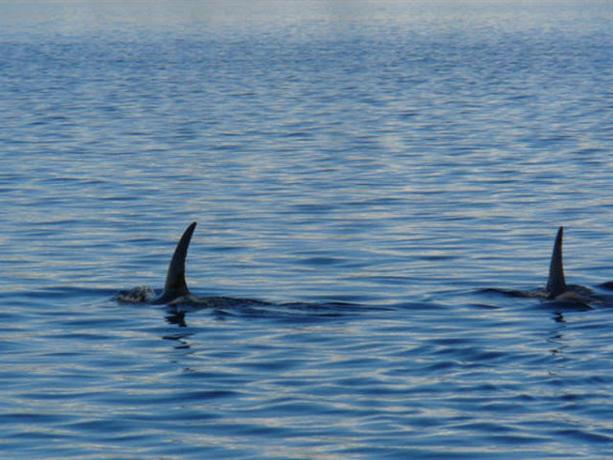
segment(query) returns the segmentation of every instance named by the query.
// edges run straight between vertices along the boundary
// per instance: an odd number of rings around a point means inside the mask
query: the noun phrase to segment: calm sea
[[[566,269],[568,281],[590,287],[613,278],[613,3],[609,1],[474,1],[1,2],[0,7],[0,455],[1,459],[508,459],[613,458],[613,309],[597,306],[590,310],[549,305],[533,299],[503,297],[488,288],[532,289],[544,286],[556,227],[566,225]],[[188,281],[194,294],[269,301],[189,311],[182,316],[162,306],[117,304],[115,293],[141,284],[162,289],[168,260],[184,227],[198,220],[188,260]]]

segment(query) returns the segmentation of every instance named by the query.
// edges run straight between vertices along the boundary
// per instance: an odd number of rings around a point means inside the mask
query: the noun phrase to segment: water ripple
[[[610,2],[507,3],[401,2],[304,2],[299,11],[289,2],[211,2],[152,5],[145,13],[139,3],[45,2],[33,6],[16,2],[0,4],[0,218],[1,390],[1,458],[195,458],[371,458],[498,459],[611,458],[613,433],[611,315],[607,301],[588,309],[543,302],[524,293],[544,286],[555,227],[566,225],[566,273],[571,282],[592,287],[611,280],[611,141]],[[225,300],[208,309],[116,304],[118,291],[144,285],[162,289],[167,263],[183,225],[195,219],[200,223],[189,251],[187,278],[193,293]]]

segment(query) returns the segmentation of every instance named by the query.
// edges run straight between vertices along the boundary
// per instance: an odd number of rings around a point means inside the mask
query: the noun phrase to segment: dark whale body
[[[585,307],[590,308],[590,305],[598,304],[608,306],[613,305],[613,298],[609,295],[602,295],[585,286],[567,284],[565,278],[563,262],[563,239],[564,229],[561,225],[558,230],[555,240],[549,266],[549,271],[547,283],[544,289],[531,290],[527,291],[502,289],[486,289],[481,291],[486,292],[494,292],[513,297],[539,298],[549,303],[565,304],[571,306]],[[601,289],[613,290],[613,281],[609,281],[596,286]]]
[[[145,303],[157,305],[191,305],[197,307],[206,307],[217,308],[239,306],[268,305],[268,303],[256,300],[225,297],[200,297],[193,295],[187,287],[186,278],[186,260],[188,250],[197,222],[192,222],[185,230],[176,246],[175,250],[169,264],[164,289],[161,295],[156,297],[154,291],[149,287],[141,286],[125,291],[120,292],[116,299],[122,303]]]
[[[577,285],[567,285],[565,278],[563,264],[563,252],[562,250],[564,229],[561,225],[558,230],[554,244],[550,263],[548,279],[545,291],[546,299],[551,301],[577,303],[580,304],[590,304],[601,299],[590,289],[586,287]]]
[[[142,286],[120,292],[116,299],[123,303],[145,303],[163,305],[189,304],[198,307],[221,307],[271,305],[266,302],[256,300],[225,297],[200,297],[193,295],[187,287],[186,278],[186,261],[188,249],[197,224],[193,221],[185,230],[176,246],[174,253],[169,264],[164,289],[161,295],[157,296],[151,288]],[[592,304],[613,304],[613,299],[610,295],[606,296],[599,295],[587,287],[567,284],[564,273],[563,260],[563,227],[559,227],[554,244],[550,262],[548,279],[545,289],[526,291],[499,289],[485,289],[491,291],[514,297],[521,297],[540,298],[550,302],[555,302],[585,306]],[[613,280],[597,286],[602,289],[613,290]]]

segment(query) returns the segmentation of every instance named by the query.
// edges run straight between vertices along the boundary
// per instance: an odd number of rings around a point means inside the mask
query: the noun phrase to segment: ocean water
[[[397,1],[336,2],[0,2],[0,428],[1,459],[337,459],[508,459],[613,458],[613,309],[601,304],[589,309],[503,296],[494,289],[534,289],[544,286],[556,227],[564,224],[567,281],[592,287],[613,278],[613,27],[613,3],[606,1]],[[161,306],[118,304],[117,292],[141,285],[162,289],[168,260],[183,229],[198,220],[188,259],[188,283],[195,294],[259,300],[184,311]]]

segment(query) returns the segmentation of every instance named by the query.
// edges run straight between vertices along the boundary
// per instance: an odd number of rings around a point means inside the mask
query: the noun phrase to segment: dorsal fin
[[[561,226],[558,231],[554,245],[550,264],[548,281],[546,289],[548,292],[549,298],[554,298],[566,291],[567,288],[564,275],[563,266],[562,248],[563,234],[563,227]]]
[[[185,275],[185,264],[187,253],[191,238],[197,224],[195,221],[187,227],[177,245],[169,265],[164,291],[164,297],[171,295],[175,297],[188,295],[189,291],[186,284]]]

